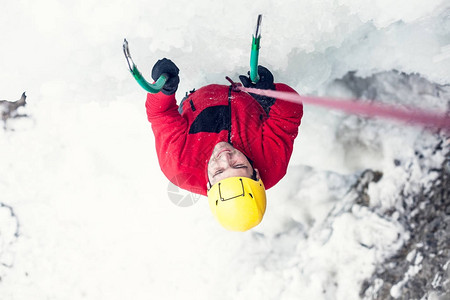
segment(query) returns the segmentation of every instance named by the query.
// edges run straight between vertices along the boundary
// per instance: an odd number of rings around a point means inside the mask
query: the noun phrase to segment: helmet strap
[[[253,161],[246,155],[244,154],[249,162],[253,170],[253,173],[251,179],[254,179],[252,180],[257,181],[257,173],[254,167]]]
[[[243,152],[244,155],[247,159],[252,167],[253,169],[254,167],[254,165],[252,160],[244,153]]]
[[[253,173],[251,178],[255,181],[257,181],[257,173],[254,167],[253,169]]]
[[[210,188],[211,190],[212,185],[209,179],[209,176],[207,176],[208,178],[208,182],[209,186],[208,187],[208,192]]]

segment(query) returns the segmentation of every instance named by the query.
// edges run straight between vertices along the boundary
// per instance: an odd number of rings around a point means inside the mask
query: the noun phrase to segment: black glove
[[[159,78],[161,74],[166,73],[169,77],[162,89],[162,92],[167,95],[171,95],[175,93],[177,89],[180,80],[178,75],[180,70],[178,68],[170,59],[164,58],[157,61],[152,69],[152,77],[155,81]]]
[[[253,83],[250,78],[244,75],[240,75],[239,78],[243,85],[245,87],[261,89],[266,89],[275,90],[274,78],[271,72],[266,68],[260,65],[259,64],[258,69],[259,80],[257,83]],[[251,96],[257,100],[266,112],[268,115],[270,111],[270,107],[275,103],[275,98],[249,93]]]

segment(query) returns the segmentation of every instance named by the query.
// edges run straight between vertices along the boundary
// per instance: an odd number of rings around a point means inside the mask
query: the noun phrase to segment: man
[[[176,103],[175,95],[179,82],[179,69],[172,61],[165,58],[156,63],[152,70],[152,79],[157,80],[162,73],[170,75],[161,92],[147,95],[146,107],[148,119],[152,125],[158,158],[161,169],[168,179],[179,187],[198,194],[207,195],[213,214],[224,227],[231,230],[244,231],[256,226],[261,220],[266,206],[265,190],[275,185],[285,175],[303,113],[302,105],[267,97],[235,91],[231,86],[212,84],[193,91],[184,98],[179,108]],[[238,76],[245,87],[276,90],[296,93],[293,89],[282,83],[274,84],[273,75],[266,68],[258,66],[259,81],[255,84],[246,76]]]

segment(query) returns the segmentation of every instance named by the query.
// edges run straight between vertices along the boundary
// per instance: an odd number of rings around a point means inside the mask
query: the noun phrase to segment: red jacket
[[[161,92],[157,94],[148,94],[146,103],[147,115],[155,136],[155,142],[159,163],[162,171],[171,182],[181,188],[198,194],[207,195],[207,164],[215,145],[222,141],[228,142],[252,160],[254,167],[258,169],[266,189],[270,188],[280,181],[285,175],[292,152],[294,140],[296,138],[303,113],[302,105],[277,99],[267,115],[259,103],[249,94],[242,92],[232,92],[229,86],[219,85],[208,85],[190,94],[182,105],[181,115],[174,95],[167,96]],[[276,90],[294,92],[290,87],[284,84],[276,84]]]

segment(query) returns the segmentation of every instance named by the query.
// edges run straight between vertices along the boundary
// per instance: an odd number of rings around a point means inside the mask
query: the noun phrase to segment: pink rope
[[[305,103],[339,110],[354,114],[358,114],[370,117],[381,117],[434,128],[444,130],[450,133],[450,122],[449,111],[445,114],[420,110],[416,108],[402,109],[390,105],[371,102],[367,103],[354,100],[347,100],[331,98],[308,96],[300,96],[294,93],[271,90],[264,90],[252,88],[246,88],[238,85],[237,89],[246,92],[275,98],[296,103]]]

